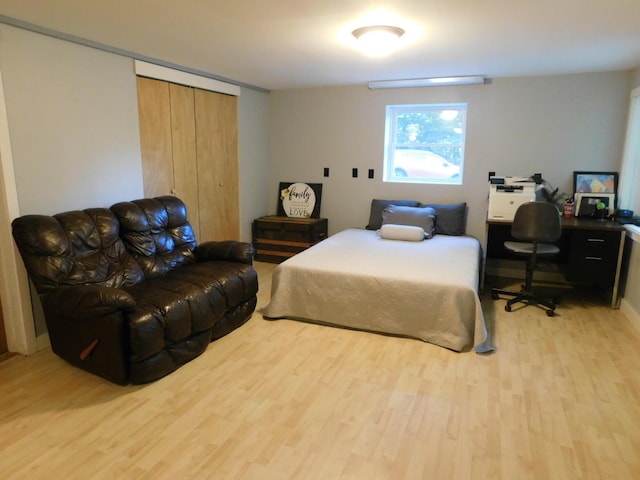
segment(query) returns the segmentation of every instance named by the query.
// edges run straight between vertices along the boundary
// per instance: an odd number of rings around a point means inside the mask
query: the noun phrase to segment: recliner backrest
[[[179,265],[195,261],[193,250],[197,244],[193,230],[187,219],[186,205],[179,199],[172,196],[164,196],[148,199],[143,199],[118,203],[112,206],[111,210],[120,221],[120,235],[126,248],[134,257],[142,269],[146,278],[150,279],[160,277]]]
[[[561,223],[560,212],[552,203],[544,202],[528,202],[519,206],[515,214],[511,229],[512,236],[518,240],[528,242],[552,243],[558,240],[561,234]]]
[[[108,208],[92,208],[87,210],[64,212],[53,216],[39,215],[26,215],[15,219],[12,223],[12,232],[29,275],[39,294],[66,285],[96,284],[111,287],[126,287],[141,281],[144,277],[142,270],[125,248],[119,234],[119,222]]]

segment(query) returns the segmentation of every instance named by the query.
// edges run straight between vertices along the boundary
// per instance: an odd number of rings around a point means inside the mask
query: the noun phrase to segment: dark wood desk
[[[567,282],[574,284],[591,284],[607,289],[611,294],[611,308],[618,308],[620,300],[618,291],[626,231],[622,225],[611,221],[571,217],[562,219],[562,234],[557,243],[561,253],[549,260],[560,265]],[[486,271],[486,260],[491,258],[508,259],[523,259],[505,251],[504,241],[514,240],[510,233],[511,225],[510,221],[487,220],[486,225],[485,252],[485,267],[482,271]]]

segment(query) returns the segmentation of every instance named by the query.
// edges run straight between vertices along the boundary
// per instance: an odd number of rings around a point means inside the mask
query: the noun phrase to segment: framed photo
[[[278,206],[277,215],[282,216],[304,218],[320,218],[320,212],[322,189],[322,184],[316,183],[288,182],[280,182],[278,193]]]
[[[579,171],[574,171],[574,193],[612,194],[617,195],[618,179],[618,173],[616,172]]]
[[[611,193],[575,193],[575,216],[582,217],[601,218],[613,215],[615,211],[614,206],[615,194]],[[604,205],[604,210],[607,212],[600,213],[597,207],[599,203]]]

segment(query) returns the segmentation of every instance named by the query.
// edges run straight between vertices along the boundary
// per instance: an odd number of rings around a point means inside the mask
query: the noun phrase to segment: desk
[[[555,257],[545,259],[558,264],[563,273],[565,282],[576,284],[585,284],[596,285],[610,291],[611,295],[611,308],[619,308],[620,301],[618,292],[626,232],[623,226],[612,221],[577,218],[573,217],[562,219],[562,235],[556,244],[560,249],[560,253]],[[514,240],[510,235],[511,221],[487,220],[486,224],[485,253],[485,273],[487,259],[495,258],[502,259],[523,259],[510,253],[504,248],[504,241]]]

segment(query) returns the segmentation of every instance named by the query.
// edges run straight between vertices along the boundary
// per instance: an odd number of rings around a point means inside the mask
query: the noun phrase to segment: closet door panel
[[[196,132],[198,175],[198,183],[201,241],[214,240],[239,239],[240,235],[239,220],[239,198],[237,98],[233,96],[195,89]]]
[[[173,181],[173,170],[169,86],[167,82],[160,81],[142,77],[137,77],[137,86],[143,177],[144,197],[151,197],[171,194],[174,188]]]
[[[198,194],[198,178],[196,155],[196,135],[194,101],[194,88],[173,84],[169,84],[172,141],[174,189],[174,194],[184,202],[187,208],[188,218],[194,230],[196,237],[200,242]]]

